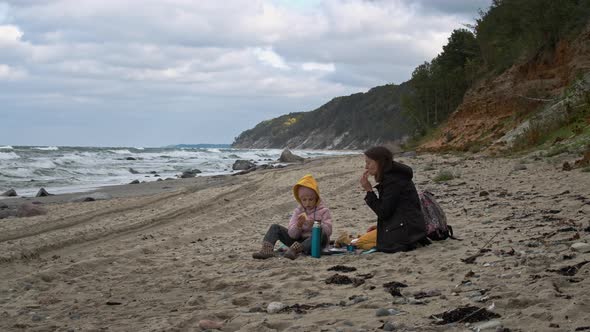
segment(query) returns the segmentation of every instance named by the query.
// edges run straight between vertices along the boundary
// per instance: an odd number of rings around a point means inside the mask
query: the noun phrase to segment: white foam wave
[[[59,150],[59,148],[55,146],[48,146],[46,147],[34,147],[33,149],[37,150],[48,151],[55,151]]]
[[[107,150],[110,152],[117,154],[132,154],[132,152],[131,152],[127,149],[122,149],[118,150]]]
[[[10,150],[15,149],[11,146],[8,145],[4,146],[0,146],[0,150]]]
[[[14,152],[0,152],[0,160],[5,160],[16,159],[20,158],[19,155]]]

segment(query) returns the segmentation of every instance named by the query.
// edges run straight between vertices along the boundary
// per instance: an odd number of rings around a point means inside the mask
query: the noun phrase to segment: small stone
[[[367,301],[368,299],[367,297],[363,296],[355,296],[351,297],[352,304],[357,304],[361,302]]]
[[[44,318],[43,317],[35,313],[33,313],[31,317],[32,321],[40,321]]]
[[[572,244],[570,248],[574,251],[580,252],[582,253],[586,253],[590,252],[590,244],[582,242],[580,242]]]
[[[223,322],[209,320],[203,319],[205,320],[200,320],[198,324],[200,328],[205,330],[216,329],[222,329],[224,325]]]
[[[488,196],[489,194],[489,192],[485,191],[481,191],[479,194],[480,197]]]
[[[396,329],[396,327],[394,323],[390,321],[387,321],[382,327],[384,331],[395,331]]]
[[[285,306],[283,303],[279,302],[271,302],[267,307],[267,312],[271,314],[276,313],[284,308]]]
[[[392,304],[406,304],[408,301],[407,302],[406,298],[401,297],[397,297],[393,299]]]
[[[377,317],[388,316],[390,315],[389,310],[384,308],[380,308],[376,310],[376,315]]]
[[[496,330],[497,328],[502,327],[502,322],[498,320],[491,320],[486,322],[475,324],[473,325],[473,329],[476,331],[493,330],[491,329]]]
[[[518,165],[515,165],[513,169],[514,171],[527,170],[527,167],[525,165],[521,164],[516,164]]]

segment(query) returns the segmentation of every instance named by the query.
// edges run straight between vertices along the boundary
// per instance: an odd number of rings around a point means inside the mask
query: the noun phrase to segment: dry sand
[[[44,204],[49,214],[40,217],[0,219],[0,331],[200,331],[199,321],[208,320],[223,323],[222,331],[379,331],[383,327],[400,331],[469,331],[478,323],[435,325],[431,315],[464,306],[491,307],[500,317],[493,322],[507,331],[574,331],[590,329],[590,262],[590,254],[571,251],[570,244],[589,241],[590,174],[577,170],[562,172],[559,160],[511,159],[491,159],[481,156],[421,155],[398,159],[414,167],[418,189],[429,189],[437,195],[457,236],[464,241],[444,240],[409,253],[323,256],[319,259],[303,256],[294,261],[278,257],[262,261],[251,259],[270,223],[286,224],[295,205],[290,188],[303,174],[310,173],[317,177],[322,195],[334,214],[334,238],[342,231],[359,234],[376,219],[364,203],[358,180],[364,164],[362,156],[335,157],[315,160],[281,169],[258,171],[243,175],[174,182],[111,188],[112,200],[67,204],[67,196],[52,197]],[[325,283],[336,273],[365,281],[361,285]],[[461,177],[442,183],[431,181],[442,169],[454,172]],[[382,285],[394,281],[408,285],[398,289],[404,297],[393,297]],[[272,301],[290,307],[279,313],[265,312]],[[487,243],[486,250],[470,265],[461,260],[477,253]],[[357,268],[354,272],[328,271],[337,264]],[[561,268],[579,264],[566,275],[558,273]],[[382,316],[389,308],[396,315]]]

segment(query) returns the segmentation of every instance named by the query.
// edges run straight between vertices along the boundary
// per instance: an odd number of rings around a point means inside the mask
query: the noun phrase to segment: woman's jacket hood
[[[394,161],[393,160],[391,166],[386,169],[384,169],[384,173],[388,173],[395,174],[400,177],[403,178],[410,180],[413,178],[413,172],[412,168],[404,164]]]
[[[313,190],[316,194],[318,198],[316,202],[316,206],[319,204],[320,200],[320,194],[317,182],[316,181],[311,174],[307,174],[300,179],[293,188],[293,194],[296,200],[300,205],[301,203],[301,199],[300,201],[298,190],[300,186],[306,187]]]

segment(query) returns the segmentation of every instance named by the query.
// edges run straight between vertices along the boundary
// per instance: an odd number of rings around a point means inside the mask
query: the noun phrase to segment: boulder
[[[280,158],[279,156],[279,161],[282,162],[290,163],[291,162],[303,162],[304,160],[304,158],[296,155],[291,152],[288,148],[285,148],[282,152]]]
[[[232,169],[235,170],[247,170],[256,166],[256,164],[250,161],[246,160],[236,160],[232,166]]]
[[[41,197],[53,195],[53,194],[48,193],[44,188],[40,188],[40,189],[37,193],[35,197]]]
[[[84,202],[100,200],[107,200],[113,198],[110,194],[98,192],[94,192],[96,193],[91,193],[73,198],[69,201],[72,202]]]
[[[134,170],[136,169],[130,168],[129,167],[129,172],[132,174],[138,174],[141,172]]]
[[[12,197],[17,196],[17,194],[15,190],[14,189],[10,189],[5,192],[1,194],[1,196]]]
[[[180,176],[180,178],[191,178],[196,176],[197,174],[202,173],[199,169],[195,169],[191,170],[188,170],[183,172]]]
[[[47,210],[41,206],[26,202],[19,206],[16,212],[16,216],[19,217],[30,217],[34,216],[43,215],[47,213]]]

